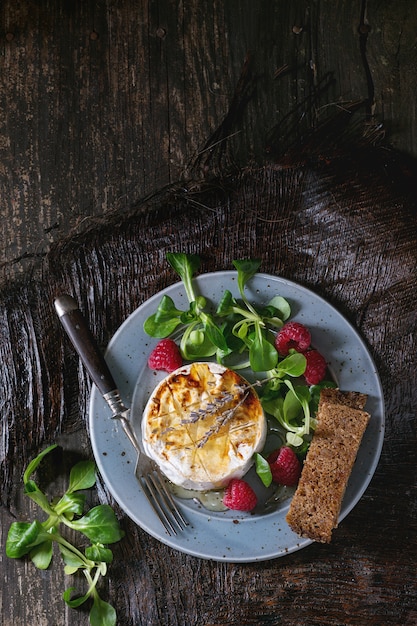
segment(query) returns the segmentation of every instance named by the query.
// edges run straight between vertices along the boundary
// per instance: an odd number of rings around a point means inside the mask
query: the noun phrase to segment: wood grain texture
[[[375,359],[382,379],[387,407],[387,436],[378,469],[364,497],[337,530],[330,546],[313,546],[282,559],[249,565],[213,563],[175,552],[142,532],[116,507],[127,536],[114,548],[115,560],[102,595],[116,605],[121,626],[281,626],[417,625],[416,544],[416,288],[417,233],[415,125],[416,11],[408,1],[351,1],[236,2],[98,0],[94,3],[3,1],[0,8],[0,278],[0,434],[1,501],[0,516],[0,613],[3,626],[80,626],[89,622],[86,612],[66,609],[60,595],[72,581],[63,575],[58,556],[52,570],[38,573],[30,563],[5,558],[4,543],[9,523],[35,513],[22,494],[21,475],[26,462],[47,444],[57,441],[63,448],[42,479],[51,491],[61,486],[73,459],[92,457],[86,424],[90,382],[64,337],[53,309],[53,296],[67,290],[76,296],[103,348],[130,311],[177,278],[164,261],[166,250],[185,250],[202,255],[204,271],[230,269],[232,258],[262,256],[262,269],[300,282],[328,299],[361,331]],[[93,502],[112,502],[104,484],[99,484]],[[372,84],[366,73],[361,45],[365,43]]]
[[[189,175],[188,167],[227,115],[247,54],[251,52],[256,89],[240,118],[229,129],[229,158],[241,166],[251,162],[262,163],[268,153],[271,128],[281,150],[296,136],[300,136],[332,110],[368,97],[369,91],[361,55],[358,28],[362,21],[367,27],[367,56],[374,85],[375,105],[373,109],[396,148],[415,156],[415,74],[417,55],[414,43],[416,12],[406,0],[393,3],[367,0],[363,16],[360,3],[299,0],[290,3],[212,2],[209,7],[197,0],[182,4],[174,0],[141,2],[100,0],[94,3],[3,1],[0,12],[0,119],[1,276],[4,282],[28,270],[36,259],[46,253],[52,243],[89,219],[117,208],[123,210],[155,190]]]
[[[67,454],[90,455],[85,422],[90,384],[61,331],[52,309],[53,296],[68,289],[78,299],[102,345],[136,306],[176,279],[163,257],[168,249],[201,253],[204,271],[231,267],[231,260],[245,255],[263,257],[262,270],[290,278],[312,288],[338,307],[361,331],[375,358],[381,374],[387,405],[386,442],[376,474],[362,501],[336,531],[330,546],[313,546],[282,559],[249,565],[219,564],[180,554],[150,538],[118,511],[128,536],[116,546],[107,589],[102,590],[117,607],[121,625],[243,624],[413,624],[417,588],[414,583],[415,551],[415,431],[416,375],[412,362],[416,347],[416,304],[415,281],[417,230],[414,173],[393,152],[373,148],[350,155],[320,158],[308,165],[251,167],[236,176],[187,191],[182,187],[163,192],[126,214],[117,212],[111,218],[57,244],[44,261],[41,278],[26,284],[2,303],[9,323],[10,345],[3,345],[2,361],[7,365],[0,389],[10,404],[1,417],[9,439],[3,441],[2,532],[14,516],[21,516],[28,507],[22,500],[18,478],[27,459],[45,444],[57,439],[65,449],[57,468],[68,463]],[[12,598],[9,608],[3,600],[4,624],[27,624],[35,612],[40,625],[64,619],[60,590],[69,582],[48,571],[40,576],[24,563],[7,563],[7,581],[16,581],[4,597]],[[65,614],[65,625],[85,624],[87,615],[73,611]],[[35,609],[20,601],[21,593],[38,600]],[[99,486],[97,499],[112,502],[104,486]],[[394,184],[385,174],[396,169]],[[15,345],[20,345],[20,357],[16,356]]]

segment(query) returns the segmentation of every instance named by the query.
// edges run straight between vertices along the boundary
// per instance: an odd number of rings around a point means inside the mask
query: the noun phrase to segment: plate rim
[[[107,488],[120,507],[129,518],[146,532],[163,543],[189,555],[204,559],[222,562],[247,563],[274,559],[294,552],[313,544],[312,540],[295,536],[296,540],[292,546],[270,552],[266,552],[250,558],[245,556],[239,557],[228,554],[221,556],[212,554],[188,545],[178,545],[178,541],[151,527],[143,524],[139,518],[124,503],[122,494],[110,483],[106,479],[107,472],[97,443],[94,414],[97,410],[97,404],[105,403],[96,386],[92,384],[90,397],[88,421],[90,438],[94,455],[98,468]],[[331,309],[343,322],[358,342],[373,366],[374,383],[378,392],[377,397],[378,403],[381,409],[379,430],[380,434],[372,458],[369,471],[367,471],[354,499],[342,506],[339,516],[339,524],[361,500],[375,473],[379,462],[384,442],[385,428],[385,400],[381,380],[372,354],[364,338],[348,318],[322,296],[309,287],[288,278],[258,271],[253,278],[274,282],[295,288],[310,295],[324,306]],[[110,359],[120,338],[135,318],[140,317],[140,313],[143,308],[151,306],[153,302],[158,301],[167,291],[184,290],[183,281],[176,281],[157,292],[143,302],[128,315],[112,336],[105,351],[105,360]],[[200,282],[220,278],[237,279],[237,270],[219,270],[211,272],[206,272],[193,277],[197,288]],[[149,342],[158,341],[149,336]],[[210,519],[210,511],[205,515]],[[134,388],[138,381],[133,384]]]

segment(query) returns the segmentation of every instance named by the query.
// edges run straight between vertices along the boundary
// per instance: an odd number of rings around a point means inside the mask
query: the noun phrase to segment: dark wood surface
[[[53,297],[64,290],[74,293],[103,348],[126,317],[142,302],[176,279],[164,261],[166,250],[196,251],[203,257],[203,271],[230,269],[233,258],[261,256],[263,271],[293,279],[327,298],[359,329],[377,363],[385,394],[387,429],[380,463],[365,496],[338,528],[330,545],[316,545],[279,559],[251,564],[215,563],[179,553],[148,536],[118,508],[101,482],[92,500],[113,503],[127,536],[114,547],[115,558],[101,594],[117,608],[119,624],[132,626],[355,625],[417,624],[415,418],[417,401],[415,363],[417,328],[416,78],[416,10],[410,2],[213,2],[8,2],[0,6],[0,122],[1,272],[0,307],[1,507],[1,623],[7,626],[88,624],[88,613],[66,608],[60,595],[69,584],[57,556],[51,569],[40,573],[28,561],[6,559],[4,545],[9,523],[35,513],[22,492],[21,473],[27,462],[49,443],[59,442],[62,451],[55,459],[58,484],[74,458],[92,458],[86,423],[91,384],[68,344],[53,311]]]

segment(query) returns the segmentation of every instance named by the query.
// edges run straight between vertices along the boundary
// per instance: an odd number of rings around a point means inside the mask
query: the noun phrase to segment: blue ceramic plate
[[[190,522],[190,528],[174,537],[169,537],[150,507],[134,475],[136,454],[117,421],[111,419],[110,410],[94,385],[91,396],[89,423],[94,455],[101,474],[115,500],[130,518],[148,533],[162,542],[178,550],[204,559],[245,563],[281,557],[311,544],[310,540],[302,539],[292,532],[285,521],[289,500],[285,500],[268,513],[210,512],[192,500],[178,500]],[[313,344],[325,357],[340,388],[368,394],[366,409],[371,416],[344,498],[339,520],[342,521],[362,497],[374,473],[379,460],[384,436],[384,402],[380,380],[373,360],[361,337],[348,321],[332,306],[311,291],[288,280],[264,274],[256,274],[245,288],[249,299],[254,303],[265,304],[278,294],[290,302],[292,310],[291,319],[304,323],[311,331]],[[117,331],[110,342],[105,356],[126,405],[131,407],[133,425],[138,433],[143,409],[152,391],[165,374],[152,372],[147,366],[148,355],[157,342],[144,333],[143,326],[145,319],[155,311],[163,294],[169,295],[180,309],[189,308],[186,293],[181,283],[176,283],[149,299],[130,315]],[[204,274],[194,279],[197,291],[216,304],[227,288],[238,298],[237,274],[234,270]]]

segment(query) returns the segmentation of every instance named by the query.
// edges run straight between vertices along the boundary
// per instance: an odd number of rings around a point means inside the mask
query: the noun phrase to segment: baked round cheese
[[[187,489],[202,491],[222,488],[233,478],[241,478],[252,465],[254,453],[262,450],[266,436],[266,420],[259,398],[247,381],[234,371],[214,363],[198,362],[180,368],[162,380],[155,389],[145,408],[142,421],[142,442],[145,453],[155,461],[167,478],[177,485]]]

